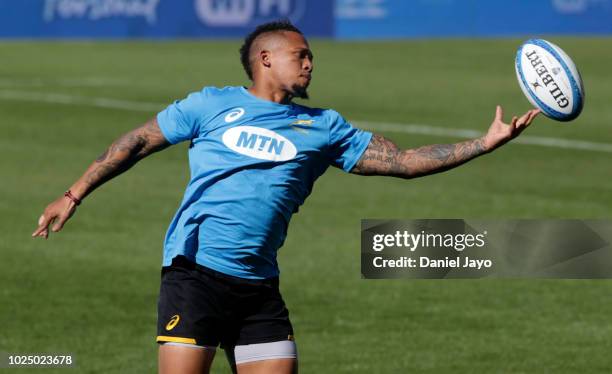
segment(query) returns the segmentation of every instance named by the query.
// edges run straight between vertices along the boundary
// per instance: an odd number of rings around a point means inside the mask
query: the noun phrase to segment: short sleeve
[[[348,122],[338,113],[329,109],[330,120],[329,151],[330,163],[335,166],[349,173],[357,163],[367,148],[372,138],[372,133],[354,127]]]
[[[162,133],[169,142],[173,144],[192,139],[198,135],[202,117],[206,110],[207,103],[206,96],[206,89],[189,94],[185,99],[176,101],[157,115],[157,120]]]

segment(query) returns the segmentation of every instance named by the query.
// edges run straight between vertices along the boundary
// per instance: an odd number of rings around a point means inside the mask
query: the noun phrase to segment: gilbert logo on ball
[[[542,110],[545,115],[555,120],[562,121],[570,121],[576,118],[581,113],[584,102],[584,90],[581,76],[572,60],[566,53],[553,43],[540,39],[531,39],[522,44],[517,53],[515,67],[518,80],[521,88],[529,101],[536,107]]]

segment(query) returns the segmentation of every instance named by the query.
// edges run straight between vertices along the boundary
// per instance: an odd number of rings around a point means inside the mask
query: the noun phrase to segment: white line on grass
[[[0,99],[9,100],[41,102],[71,105],[85,105],[98,107],[134,111],[155,112],[164,108],[169,103],[159,103],[123,100],[110,98],[88,97],[54,93],[43,93],[0,89]],[[482,136],[481,132],[474,130],[439,127],[421,124],[408,124],[361,121],[353,121],[354,124],[365,129],[391,132],[445,137],[472,138]],[[557,138],[523,135],[511,141],[515,144],[535,145],[567,149],[595,151],[612,153],[612,144]]]
[[[57,93],[43,93],[26,91],[4,90],[0,90],[0,99],[11,100],[40,102],[61,104],[74,105],[85,105],[97,107],[135,111],[142,111],[146,112],[153,111],[157,111],[163,109],[165,105],[160,103],[152,103],[106,98],[100,98],[70,95]]]
[[[126,86],[132,85],[134,83],[124,79],[102,77],[84,77],[80,78],[32,78],[26,79],[0,78],[0,87],[7,88],[22,88],[26,87],[30,88],[53,87],[103,87]]]

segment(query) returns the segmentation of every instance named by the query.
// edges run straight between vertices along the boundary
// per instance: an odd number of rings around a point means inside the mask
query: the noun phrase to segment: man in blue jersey
[[[97,187],[128,169],[141,159],[172,144],[188,140],[191,178],[180,206],[166,234],[158,312],[159,369],[161,373],[208,373],[218,345],[223,348],[237,373],[291,373],[297,371],[297,352],[287,309],[279,292],[276,253],[284,242],[290,218],[310,193],[314,182],[331,165],[355,174],[413,178],[450,169],[497,148],[516,136],[531,123],[540,111],[532,110],[506,124],[499,106],[493,122],[483,137],[454,144],[426,146],[402,151],[388,139],[355,128],[334,110],[309,108],[292,102],[294,98],[306,98],[313,69],[313,55],[303,34],[289,22],[274,22],[260,26],[246,38],[241,50],[241,59],[252,87],[206,87],[171,105],[142,126],[117,139],[64,194],[46,208],[33,235],[48,238],[49,230],[59,232],[83,199]]]

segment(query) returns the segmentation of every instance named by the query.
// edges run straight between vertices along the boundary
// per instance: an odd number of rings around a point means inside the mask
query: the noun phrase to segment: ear
[[[262,50],[260,53],[260,59],[263,65],[264,66],[268,68],[271,66],[271,52],[267,50]]]

